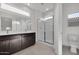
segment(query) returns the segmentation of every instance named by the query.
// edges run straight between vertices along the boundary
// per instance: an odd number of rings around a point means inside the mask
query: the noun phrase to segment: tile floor
[[[45,44],[41,42],[37,42],[36,44],[23,50],[13,54],[14,55],[55,55],[56,53],[54,51],[53,47]]]

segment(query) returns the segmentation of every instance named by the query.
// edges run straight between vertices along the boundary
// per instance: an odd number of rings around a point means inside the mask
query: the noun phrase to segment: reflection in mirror
[[[7,31],[8,34],[8,31],[12,31],[12,19],[8,17],[1,17],[1,30],[3,31]]]
[[[75,26],[79,26],[79,12],[77,13],[69,14],[68,17],[68,26],[71,27]]]
[[[20,16],[20,18],[16,16],[15,18],[14,15],[11,19],[11,17],[6,17],[2,16],[1,19],[1,29],[2,33],[4,31],[6,31],[7,35],[9,33],[13,33],[24,32],[31,31],[31,20],[26,18],[25,16],[25,18],[21,18]]]
[[[17,32],[23,31],[22,32],[30,31],[31,30],[30,26],[31,28],[30,19],[22,18],[23,19],[19,19],[15,20],[17,21],[16,28],[17,28]]]

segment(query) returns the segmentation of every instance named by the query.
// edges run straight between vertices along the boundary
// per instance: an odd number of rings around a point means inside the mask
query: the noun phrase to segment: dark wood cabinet
[[[32,34],[30,34],[26,35],[28,34],[22,35],[22,48],[25,48],[35,43],[35,39],[34,41],[35,37],[35,36],[32,32]]]
[[[9,40],[7,36],[1,36],[0,39],[0,54],[9,54],[9,48],[10,44]]]
[[[21,50],[21,35],[14,35],[10,36],[10,53],[11,53]]]
[[[23,33],[25,34],[20,34],[6,35],[0,36],[0,53],[1,55],[6,54],[4,55],[8,54],[11,54],[21,50],[30,46],[34,44],[35,44],[35,33],[25,33],[27,34]]]

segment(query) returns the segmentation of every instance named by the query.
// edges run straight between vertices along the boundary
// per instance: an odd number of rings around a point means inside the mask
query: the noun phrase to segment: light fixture
[[[46,8],[46,12],[47,11],[50,9]]]
[[[8,33],[9,32],[11,28],[10,27],[6,27],[7,35]]]
[[[10,27],[6,27],[6,30],[10,30]]]
[[[51,15],[50,17],[42,18],[39,20],[45,21],[53,18]]]
[[[16,8],[6,4],[2,3],[1,4],[1,8],[6,10],[14,12],[20,14],[30,17],[30,14],[27,12]]]
[[[79,17],[79,12],[77,13],[70,14],[69,13],[68,18],[74,18]]]

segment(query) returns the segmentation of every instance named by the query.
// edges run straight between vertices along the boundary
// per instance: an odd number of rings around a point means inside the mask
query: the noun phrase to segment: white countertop
[[[26,32],[12,32],[14,33],[11,32],[7,34],[8,33],[0,33],[0,36],[7,35],[17,34],[28,33],[36,33],[33,31],[28,31]]]

